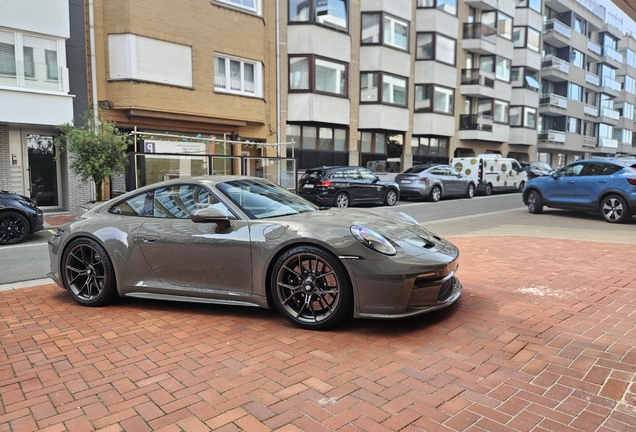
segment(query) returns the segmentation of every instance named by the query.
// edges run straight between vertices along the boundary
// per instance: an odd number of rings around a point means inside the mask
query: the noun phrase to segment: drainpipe
[[[280,13],[280,9],[279,0],[276,0],[276,5],[275,9],[276,17],[276,116],[277,138],[278,143],[280,144],[281,140],[281,124],[280,120],[281,114],[280,77],[280,18],[279,20]],[[277,145],[277,156],[281,158],[281,146]]]
[[[94,20],[94,15],[93,0],[88,0],[89,16],[89,33],[90,55],[91,79],[93,118],[95,129],[95,134],[97,134],[98,116],[98,98],[97,94],[96,71],[95,39]],[[92,196],[90,200],[94,200],[96,196],[95,185],[91,189]]]

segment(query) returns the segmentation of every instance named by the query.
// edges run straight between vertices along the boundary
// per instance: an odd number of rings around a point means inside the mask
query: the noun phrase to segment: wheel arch
[[[543,196],[540,190],[536,187],[530,186],[530,188],[526,182],[526,186],[524,189],[522,193],[522,199],[524,204],[528,206],[528,196],[532,191],[539,193],[543,199]]]
[[[8,208],[4,208],[0,209],[0,215],[11,212],[20,214],[21,215],[27,220],[27,222],[29,229],[29,234],[33,234],[33,231],[34,227],[31,221],[31,215],[30,215],[21,209],[17,208],[9,207]]]
[[[603,200],[609,196],[613,195],[617,195],[621,197],[627,204],[629,207],[630,201],[629,199],[622,191],[614,189],[610,189],[612,190],[607,190],[602,193],[599,197],[596,204],[597,211],[601,211],[601,207]],[[634,209],[630,207],[630,210],[636,210]]]
[[[82,233],[74,235],[68,238],[60,249],[59,254],[58,270],[60,279],[63,281],[62,274],[63,258],[71,243],[79,239],[87,239],[92,240],[96,242],[103,248],[111,262],[115,279],[114,283],[116,287],[118,295],[120,295],[119,290],[119,286],[117,282],[119,280],[118,273],[118,266],[115,266],[115,262],[104,242],[100,238],[96,236],[91,233],[82,232]]]

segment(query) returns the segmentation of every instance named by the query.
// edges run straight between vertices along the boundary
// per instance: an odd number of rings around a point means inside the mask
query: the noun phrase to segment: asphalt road
[[[471,199],[444,199],[436,203],[421,201],[401,201],[394,208],[409,214],[427,228],[439,235],[447,237],[472,235],[491,236],[511,236],[545,237],[588,240],[636,245],[636,216],[627,224],[611,224],[604,222],[600,216],[567,211],[546,209],[542,215],[530,215],[523,204],[519,193],[510,193],[475,197]],[[47,242],[52,233],[48,231],[43,231],[32,236],[19,245],[0,246],[0,285],[33,280],[45,279],[49,266]],[[387,210],[387,207],[378,207],[379,211]]]

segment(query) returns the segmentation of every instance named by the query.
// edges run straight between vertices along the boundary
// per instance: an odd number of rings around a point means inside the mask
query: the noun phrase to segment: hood
[[[18,200],[22,199],[23,200],[32,201],[31,198],[18,194],[12,192],[4,191],[0,191],[0,198]]]

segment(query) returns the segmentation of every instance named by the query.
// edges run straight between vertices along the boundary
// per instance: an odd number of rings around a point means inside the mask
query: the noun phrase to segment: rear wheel
[[[428,200],[432,202],[438,202],[441,198],[442,194],[441,189],[439,186],[434,186],[429,195]]]
[[[334,199],[336,207],[341,208],[345,208],[349,206],[349,198],[347,194],[343,192],[339,192]]]
[[[519,186],[518,189],[519,192],[522,192],[524,190],[525,186],[525,182],[523,181],[522,181]]]
[[[390,206],[394,206],[396,204],[397,200],[397,193],[398,192],[393,189],[389,189],[386,193],[384,201],[384,205]]]
[[[484,193],[487,196],[491,195],[493,190],[493,187],[491,183],[488,183],[485,188]]]
[[[470,199],[471,198],[474,196],[475,192],[475,188],[474,184],[470,183],[468,186],[467,191],[466,189],[465,197]]]
[[[117,292],[113,267],[110,259],[104,248],[94,240],[86,238],[80,238],[70,243],[63,255],[61,273],[63,285],[77,302],[85,306],[101,306],[112,302],[116,296]]]
[[[12,211],[8,211],[0,214],[0,245],[14,244],[23,241],[29,233],[30,230],[28,221],[22,214]]]
[[[614,223],[623,223],[631,219],[632,214],[625,200],[621,197],[617,195],[611,195],[604,198],[601,204],[601,211],[604,218],[607,222]]]
[[[543,200],[541,195],[539,192],[532,190],[534,191],[529,192],[527,199],[528,211],[533,214],[538,214],[542,213],[543,209]]]
[[[344,319],[352,315],[353,305],[352,289],[346,271],[340,262],[331,254],[319,248],[308,246],[297,246],[284,253],[276,262],[270,283],[271,294],[278,310],[291,322],[300,327],[308,329],[323,329],[335,325]]]

